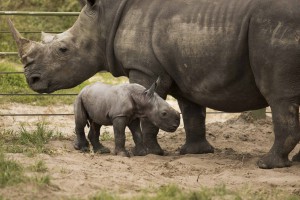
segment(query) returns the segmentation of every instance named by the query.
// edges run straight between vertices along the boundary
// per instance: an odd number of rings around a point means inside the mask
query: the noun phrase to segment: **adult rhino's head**
[[[88,0],[76,22],[71,28],[64,32],[59,34],[54,34],[42,33],[41,42],[32,41],[21,36],[10,20],[8,20],[10,30],[17,45],[20,58],[24,66],[24,72],[28,83],[31,89],[40,93],[50,93],[57,90],[74,87],[95,74],[99,71],[104,70],[99,67],[105,65],[105,56],[103,51],[105,43],[103,38],[101,38],[99,20],[100,1],[96,1]]]
[[[157,87],[157,81],[148,89],[140,96],[132,96],[134,101],[136,104],[138,108],[143,114],[145,116],[156,126],[161,129],[168,132],[174,132],[178,127],[180,123],[180,114],[173,108],[163,99],[156,93],[154,92],[156,87]]]

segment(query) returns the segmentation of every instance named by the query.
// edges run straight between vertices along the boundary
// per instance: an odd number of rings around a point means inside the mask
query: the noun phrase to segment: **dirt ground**
[[[86,198],[103,189],[126,196],[131,196],[146,188],[156,188],[163,185],[175,184],[184,189],[198,189],[202,187],[213,187],[224,184],[229,189],[239,190],[245,188],[256,191],[278,189],[282,190],[290,194],[300,195],[300,163],[293,163],[292,167],[281,169],[263,170],[258,168],[256,164],[257,160],[270,149],[274,139],[271,118],[254,122],[245,117],[239,117],[239,114],[208,114],[207,121],[207,137],[210,143],[216,148],[214,154],[196,155],[179,155],[178,150],[185,140],[185,135],[183,125],[174,133],[160,132],[158,138],[159,142],[168,155],[164,156],[149,155],[142,157],[122,157],[111,155],[102,155],[90,153],[81,153],[75,150],[72,145],[74,124],[74,116],[44,117],[0,117],[0,129],[17,129],[20,125],[31,126],[37,122],[43,121],[47,122],[49,127],[57,130],[68,136],[70,140],[53,141],[48,144],[55,153],[53,155],[41,154],[34,157],[28,157],[23,154],[9,154],[7,155],[27,166],[38,160],[42,160],[46,163],[53,187],[45,188],[41,191],[35,191],[28,185],[4,188],[0,193],[12,199],[23,199],[30,196],[35,195],[40,199],[55,199],[69,197],[77,197]],[[53,106],[49,107],[25,106],[20,104],[1,105],[1,113],[72,113],[72,106]],[[132,139],[127,132],[126,146],[130,149],[133,145]],[[112,150],[113,146],[113,140],[102,142]],[[290,156],[292,156],[300,150],[299,143]],[[106,127],[104,131],[112,132],[112,128]],[[177,110],[178,108],[174,102],[170,102]]]

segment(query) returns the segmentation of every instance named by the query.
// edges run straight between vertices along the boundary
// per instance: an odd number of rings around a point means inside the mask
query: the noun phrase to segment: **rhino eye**
[[[67,52],[69,50],[65,47],[61,47],[60,49],[59,47],[59,51],[63,53]]]
[[[164,118],[167,114],[168,113],[164,111],[163,113],[162,111],[162,115]]]

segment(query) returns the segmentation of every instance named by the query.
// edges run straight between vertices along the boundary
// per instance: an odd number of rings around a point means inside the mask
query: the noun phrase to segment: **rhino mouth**
[[[31,74],[27,79],[27,81],[29,85],[32,90],[38,93],[50,93],[54,91],[49,86],[49,82],[42,78],[41,74]]]
[[[175,132],[177,130],[178,126],[177,125],[173,125],[175,126],[170,127],[168,131],[169,132]]]
[[[170,132],[175,132],[177,130],[178,126],[179,125],[169,125],[171,126],[164,127],[160,127],[163,131]]]

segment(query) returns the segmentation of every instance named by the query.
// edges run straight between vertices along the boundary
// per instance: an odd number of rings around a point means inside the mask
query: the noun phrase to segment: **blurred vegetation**
[[[26,169],[22,164],[14,160],[7,158],[3,152],[0,152],[0,189],[8,186],[12,186],[17,185],[21,183],[29,183],[33,184],[37,186],[37,188],[40,187],[45,186],[43,185],[51,186],[50,180],[51,180],[49,175],[45,174],[44,175],[45,171],[35,171],[35,173],[31,173],[29,176]],[[0,195],[0,199],[3,198]]]
[[[281,199],[290,200],[299,200],[299,196],[294,195],[290,195],[283,192],[275,189],[270,191],[263,190],[259,192],[255,192],[246,189],[242,191],[234,191],[227,189],[224,185],[218,186],[214,188],[208,188],[204,187],[200,189],[195,191],[185,190],[176,185],[166,185],[156,189],[153,191],[142,191],[138,195],[127,198],[123,198],[114,193],[110,193],[106,191],[102,191],[95,195],[89,198],[89,200],[151,200],[283,200]]]

